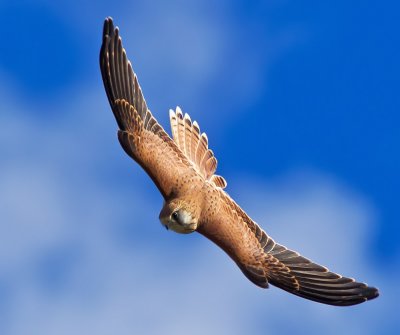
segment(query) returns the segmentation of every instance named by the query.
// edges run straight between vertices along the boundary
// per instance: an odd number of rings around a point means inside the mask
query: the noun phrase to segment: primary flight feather
[[[211,240],[225,251],[236,263],[247,278],[260,287],[267,288],[269,283],[301,297],[326,304],[342,306],[357,304],[378,297],[378,290],[349,278],[338,275],[277,243],[264,232],[230,197],[224,190],[227,184],[223,177],[215,174],[217,161],[213,153],[209,148],[207,136],[201,132],[198,124],[178,108],[170,113],[172,139],[154,117],[148,108],[134,71],[123,47],[118,28],[114,27],[112,19],[107,17],[104,24],[102,45],[100,53],[100,68],[107,96],[118,125],[118,139],[125,152],[143,168],[154,182],[164,198],[164,204],[159,216],[160,220],[165,227],[179,233],[190,233],[196,231]]]

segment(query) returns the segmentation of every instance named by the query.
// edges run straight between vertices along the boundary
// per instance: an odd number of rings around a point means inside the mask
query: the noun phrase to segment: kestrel
[[[114,28],[112,18],[107,18],[104,23],[103,40],[100,55],[100,67],[107,96],[118,125],[118,139],[125,152],[143,168],[154,182],[164,198],[164,204],[159,216],[161,223],[168,229],[184,234],[197,232],[211,240],[226,252],[250,281],[262,288],[267,288],[269,283],[298,296],[321,303],[340,306],[354,305],[377,297],[379,293],[377,289],[343,276],[336,274],[289,249],[277,243],[254,222],[224,190],[227,184],[224,178],[215,174],[217,162],[212,150],[208,149],[208,137],[200,131],[199,125],[177,107],[175,112],[170,110],[172,139],[153,116],[147,106],[135,73],[123,47],[118,28]]]

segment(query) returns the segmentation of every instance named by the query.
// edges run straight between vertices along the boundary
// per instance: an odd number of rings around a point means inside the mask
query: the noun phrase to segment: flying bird
[[[148,108],[136,75],[123,47],[118,27],[114,27],[112,19],[107,17],[104,24],[103,39],[100,54],[100,67],[106,93],[119,128],[118,139],[124,151],[144,169],[156,185],[165,200],[158,218],[166,228],[182,234],[197,232],[209,239],[225,251],[250,281],[262,288],[268,288],[269,283],[295,295],[321,303],[340,306],[355,305],[377,297],[379,293],[377,289],[330,271],[326,268],[277,243],[257,224],[239,206],[224,190],[227,184],[223,177],[216,174],[217,160],[209,147],[207,135],[201,132],[199,125],[177,107],[175,111],[170,110],[172,139],[154,117]]]

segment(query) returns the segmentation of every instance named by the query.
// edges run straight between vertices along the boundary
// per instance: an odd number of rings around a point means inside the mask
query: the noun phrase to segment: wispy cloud
[[[396,285],[397,270],[391,270],[390,276],[380,273],[369,259],[368,248],[377,221],[374,205],[344,183],[319,171],[299,171],[270,180],[249,176],[232,176],[227,189],[242,206],[274,239],[329,267],[333,270],[380,287],[383,295],[375,301],[349,309],[338,309],[306,301],[274,288],[264,291],[251,284],[223,252],[199,235],[179,236],[161,229],[157,219],[161,199],[151,182],[140,169],[123,154],[115,137],[115,125],[98,78],[85,87],[72,87],[64,99],[46,106],[48,118],[41,116],[40,106],[30,103],[10,85],[1,89],[0,104],[2,130],[0,136],[0,333],[5,334],[148,334],[213,333],[224,334],[307,333],[312,334],[329,333],[375,334],[381,329],[395,329],[398,289]],[[205,94],[211,82],[228,70],[237,72],[238,83],[230,92],[238,104],[256,98],[261,78],[258,71],[265,71],[274,59],[261,56],[242,38],[242,53],[234,54],[238,27],[230,24],[229,15],[197,15],[199,11],[208,10],[200,4],[161,3],[159,8],[143,2],[126,12],[123,28],[124,41],[149,99],[157,117],[167,127],[167,109],[178,104],[196,106],[198,115],[210,105]],[[267,54],[276,55],[299,41],[299,28],[264,37],[272,40]],[[229,100],[223,111],[214,106],[218,118],[230,113]],[[201,125],[207,132],[220,123]],[[80,14],[74,11],[74,20],[81,21]],[[248,57],[246,62],[238,61],[235,57]],[[227,10],[222,3],[217,11]],[[198,119],[192,110],[185,110]]]
[[[274,288],[264,291],[252,285],[221,250],[197,235],[180,236],[167,233],[158,225],[154,194],[148,193],[148,184],[135,174],[129,174],[129,184],[135,187],[128,191],[120,182],[113,186],[96,171],[117,151],[103,142],[110,141],[107,116],[101,116],[87,128],[91,117],[77,112],[61,121],[55,120],[51,127],[44,127],[23,115],[24,105],[8,106],[13,112],[2,116],[2,122],[8,130],[3,136],[2,152],[10,143],[16,150],[34,144],[35,151],[2,162],[0,198],[4,208],[1,213],[1,237],[0,279],[9,294],[1,303],[4,333],[17,334],[124,333],[172,334],[189,333],[239,334],[249,330],[256,334],[267,328],[271,332],[300,330],[315,334],[328,323],[333,327],[324,331],[331,334],[350,329],[355,333],[372,334],[377,328],[377,319],[382,320],[382,306],[394,306],[394,301],[381,299],[353,309],[336,309],[305,301]],[[239,196],[239,203],[277,240],[338,271],[362,280],[382,281],[364,254],[375,219],[373,207],[367,201],[333,178],[310,172],[290,175],[268,181],[238,176],[239,182],[231,181],[229,188]],[[79,112],[86,109],[86,98],[77,96],[74,102]],[[121,222],[135,232],[124,242]],[[121,166],[108,166],[106,170],[121,173]],[[395,283],[386,279],[384,283],[391,290]]]

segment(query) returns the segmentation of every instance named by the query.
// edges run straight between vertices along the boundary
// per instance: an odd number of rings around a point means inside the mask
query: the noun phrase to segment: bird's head
[[[165,227],[166,229],[170,229],[178,233],[187,234],[193,232],[197,229],[198,225],[198,219],[190,205],[186,202],[178,200],[174,200],[165,203],[160,213],[159,218],[161,222]]]

